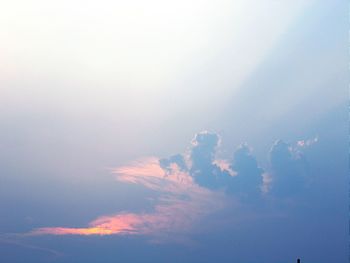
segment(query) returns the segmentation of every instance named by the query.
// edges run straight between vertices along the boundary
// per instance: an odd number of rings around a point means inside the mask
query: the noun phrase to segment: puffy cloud
[[[238,193],[246,199],[258,198],[260,196],[263,179],[262,175],[265,171],[259,167],[255,157],[252,154],[247,144],[243,144],[234,152],[232,164],[230,168],[235,171],[237,175],[231,179],[229,187],[229,192],[234,193]]]
[[[280,140],[273,145],[270,152],[271,171],[266,172],[260,167],[247,144],[240,145],[233,155],[232,162],[216,158],[216,151],[221,141],[217,134],[205,131],[196,134],[191,143],[188,155],[177,154],[167,158],[148,157],[136,161],[128,165],[116,168],[113,172],[118,182],[141,185],[158,193],[154,208],[150,211],[137,213],[122,212],[117,214],[101,216],[89,223],[87,227],[45,227],[36,229],[28,234],[33,235],[42,235],[47,234],[62,235],[147,235],[157,240],[170,241],[182,234],[189,233],[194,225],[205,217],[222,209],[229,204],[235,204],[237,199],[244,203],[249,203],[258,205],[262,202],[261,193],[268,192],[279,197],[289,196],[302,188],[304,184],[303,177],[306,166],[306,162],[301,149],[316,142],[317,140],[299,141],[294,147]],[[231,194],[229,199],[225,193]]]
[[[307,141],[298,141],[295,147],[281,140],[277,140],[273,145],[271,149],[269,154],[271,167],[271,193],[277,196],[282,197],[292,196],[297,193],[298,193],[304,189],[306,180],[305,176],[308,167],[306,159],[303,154],[299,149],[300,147],[304,147],[312,144]]]
[[[44,227],[33,230],[29,235],[42,235],[46,234],[61,235],[136,235],[140,234],[149,235],[161,239],[170,233],[174,236],[189,230],[194,223],[204,217],[224,207],[226,202],[224,191],[215,191],[211,189],[227,186],[228,180],[236,174],[231,170],[230,163],[224,160],[216,160],[215,155],[220,139],[216,133],[202,132],[195,135],[191,143],[190,152],[186,160],[183,155],[177,154],[167,158],[150,157],[141,159],[128,165],[116,168],[114,172],[118,182],[141,185],[158,193],[155,207],[152,212],[130,213],[124,212],[113,215],[102,216],[89,223],[87,227]]]
[[[222,161],[216,161],[215,156],[216,150],[219,145],[220,139],[217,134],[205,131],[203,132],[197,133],[192,141],[192,147],[190,153],[190,163],[191,161],[190,173],[198,184],[204,187],[215,189],[219,188],[224,186],[226,182],[232,171],[224,169],[224,166],[218,166],[224,162]]]

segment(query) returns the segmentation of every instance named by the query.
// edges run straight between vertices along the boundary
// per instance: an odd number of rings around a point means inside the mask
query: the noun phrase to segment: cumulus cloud
[[[281,197],[292,196],[300,192],[304,189],[306,180],[305,174],[307,173],[308,165],[305,157],[299,147],[304,147],[309,146],[317,142],[317,138],[316,140],[300,141],[297,142],[296,146],[291,145],[281,140],[276,141],[273,145],[269,153],[271,168],[270,180],[271,186],[271,193],[277,196]]]
[[[241,144],[238,148],[234,153],[232,163],[230,167],[232,170],[236,172],[236,176],[232,178],[232,179],[229,185],[229,191],[232,193],[238,193],[246,199],[255,199],[259,197],[261,192],[261,187],[263,183],[263,176],[264,170],[258,166],[257,160],[252,154],[247,144]]]
[[[306,167],[306,162],[301,149],[318,141],[317,139],[302,141],[298,141],[294,147],[280,140],[275,142],[269,153],[271,166],[271,171],[265,171],[259,165],[247,144],[240,145],[234,153],[231,161],[216,158],[216,152],[221,140],[217,134],[205,131],[195,134],[187,155],[177,154],[167,158],[147,157],[117,168],[113,170],[116,180],[122,183],[141,185],[158,193],[156,203],[152,211],[136,213],[123,212],[112,215],[101,216],[91,222],[85,227],[46,227],[35,229],[28,234],[33,235],[42,235],[46,234],[59,235],[147,235],[160,240],[168,240],[176,236],[190,232],[193,225],[209,215],[227,207],[228,202],[235,204],[236,200],[245,203],[260,204],[262,191],[280,197],[290,196],[303,187],[303,178]]]
[[[219,135],[205,131],[195,135],[194,139],[192,141],[192,145],[190,155],[191,165],[190,172],[193,177],[198,184],[205,187],[214,189],[219,187],[219,177],[222,173],[222,170],[214,163],[215,157],[215,153],[219,143]]]
[[[216,134],[205,131],[196,134],[192,141],[192,144],[190,152],[190,164],[191,162],[190,173],[191,175],[199,185],[212,189],[216,189],[221,188],[225,185],[228,178],[232,176],[232,172],[228,165],[227,170],[224,160],[215,160],[215,154],[220,142],[220,137]]]

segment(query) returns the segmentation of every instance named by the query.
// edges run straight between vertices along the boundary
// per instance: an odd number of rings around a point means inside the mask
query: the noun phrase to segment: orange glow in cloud
[[[112,231],[96,227],[88,228],[74,228],[54,227],[48,227],[44,228],[40,228],[31,232],[32,235],[42,235],[46,234],[59,235],[107,235],[112,234]]]
[[[123,213],[115,215],[100,217],[90,223],[89,227],[81,228],[49,227],[39,228],[32,231],[29,235],[43,235],[47,234],[58,235],[110,235],[117,234],[121,235],[130,234],[144,234],[158,237],[160,240],[164,236],[169,237],[168,233],[177,234],[180,232],[189,231],[195,222],[204,216],[223,207],[223,193],[210,191],[195,184],[192,178],[188,173],[181,171],[176,164],[171,165],[170,170],[166,172],[160,167],[158,158],[152,157],[136,162],[129,166],[119,167],[113,171],[116,175],[118,181],[126,183],[139,184],[156,191],[162,194],[152,213],[142,213],[138,214],[130,213]]]
[[[41,235],[45,234],[62,235],[101,235],[122,234],[133,233],[136,229],[142,222],[142,218],[140,216],[133,214],[121,214],[116,216],[106,217],[102,217],[90,223],[90,227],[84,228],[74,228],[54,227],[50,227],[40,228],[35,230],[30,233],[33,235]]]

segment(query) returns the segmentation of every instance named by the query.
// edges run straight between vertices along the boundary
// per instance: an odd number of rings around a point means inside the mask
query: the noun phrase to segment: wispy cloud
[[[39,228],[32,231],[30,235],[42,235],[46,234],[59,235],[107,235],[118,234],[122,235],[129,234],[133,235],[142,234],[153,236],[161,239],[162,237],[171,233],[177,234],[190,231],[191,226],[199,219],[223,207],[225,202],[225,198],[223,192],[215,192],[195,184],[193,179],[188,172],[181,171],[177,164],[171,164],[170,169],[165,170],[161,167],[158,159],[154,157],[150,157],[135,162],[130,165],[117,168],[113,171],[117,180],[121,182],[142,185],[159,193],[158,203],[150,213],[122,213],[114,215],[100,217],[90,223],[88,227],[80,228],[51,227]]]
[[[46,254],[48,254],[54,257],[55,258],[62,256],[63,255],[59,252],[55,250],[48,248],[30,244],[23,242],[23,240],[17,240],[22,236],[15,234],[12,234],[8,235],[1,235],[0,238],[0,245],[3,244],[7,245],[20,247],[24,249],[34,250],[37,251],[42,252]]]

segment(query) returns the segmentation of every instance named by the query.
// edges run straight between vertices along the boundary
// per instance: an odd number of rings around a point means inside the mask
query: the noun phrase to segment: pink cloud
[[[232,176],[236,176],[238,174],[230,168],[230,164],[227,160],[217,159],[218,160],[214,160],[213,164],[214,164],[219,167],[222,172],[226,171],[226,172]]]
[[[153,211],[149,213],[124,213],[108,216],[102,216],[91,222],[87,227],[79,228],[49,227],[39,228],[32,231],[29,235],[43,235],[47,234],[56,235],[113,235],[117,234],[122,235],[136,235],[141,234],[153,236],[161,240],[170,233],[175,234],[189,232],[194,224],[207,215],[216,211],[225,205],[224,194],[220,192],[215,192],[197,185],[189,174],[180,170],[176,164],[172,165],[170,171],[165,172],[160,166],[158,159],[154,157],[150,157],[135,162],[130,165],[117,168],[113,171],[118,181],[125,183],[138,184],[158,192],[160,196]]]
[[[142,217],[134,214],[122,214],[114,216],[104,216],[97,219],[91,222],[88,227],[84,228],[76,228],[54,227],[49,227],[39,228],[31,232],[31,235],[42,235],[46,234],[59,235],[101,235],[122,234],[133,233],[142,222]]]

